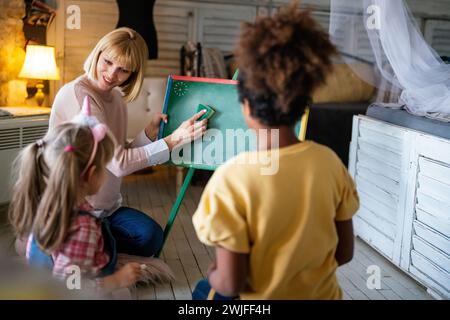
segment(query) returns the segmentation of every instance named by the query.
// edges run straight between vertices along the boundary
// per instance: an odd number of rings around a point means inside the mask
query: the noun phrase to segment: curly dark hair
[[[300,10],[296,2],[281,9],[272,17],[257,18],[256,22],[243,24],[242,31],[236,52],[239,70],[238,87],[240,101],[248,100],[252,116],[258,119],[267,126],[294,125],[302,115],[306,106],[310,104],[313,91],[324,82],[332,63],[331,58],[337,52],[328,35],[312,17],[309,10]]]

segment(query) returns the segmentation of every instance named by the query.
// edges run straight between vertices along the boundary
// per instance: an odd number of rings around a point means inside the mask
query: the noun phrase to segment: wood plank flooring
[[[191,293],[197,281],[206,275],[206,271],[214,256],[214,252],[212,248],[205,246],[198,241],[192,223],[192,215],[200,198],[203,188],[199,186],[190,186],[186,194],[175,223],[164,247],[161,257],[170,265],[176,276],[176,280],[170,284],[155,286],[140,287],[132,294],[135,299],[149,299],[166,300],[191,299]],[[355,255],[352,261],[338,269],[338,279],[344,292],[344,299],[355,300],[417,300],[432,299],[424,287],[408,276],[361,240],[356,238]],[[167,222],[168,216],[176,197],[175,184],[175,168],[162,166],[157,168],[152,172],[144,172],[125,177],[122,191],[126,205],[137,208],[149,214],[164,227]],[[381,281],[380,289],[371,289],[367,286],[368,272],[368,267],[374,265],[380,267]]]

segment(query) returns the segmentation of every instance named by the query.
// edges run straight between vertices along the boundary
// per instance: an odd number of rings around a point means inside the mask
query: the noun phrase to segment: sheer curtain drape
[[[366,61],[374,64],[382,76],[393,85],[401,89],[401,94],[399,100],[409,112],[417,115],[428,116],[450,120],[450,65],[445,64],[439,56],[426,42],[414,18],[403,0],[331,0],[330,29],[330,35],[332,39],[343,54],[343,58],[352,66],[351,62],[360,61]],[[358,64],[353,64],[357,73],[365,80],[371,81],[357,69]],[[371,83],[377,86],[379,83]]]

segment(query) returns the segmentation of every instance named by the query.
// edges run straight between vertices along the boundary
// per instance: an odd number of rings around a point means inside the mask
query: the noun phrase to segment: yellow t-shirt
[[[335,255],[338,239],[334,221],[350,220],[359,206],[358,196],[352,180],[345,167],[335,153],[328,148],[310,141],[307,141],[273,151],[241,154],[218,168],[208,183],[202,195],[198,208],[193,217],[193,223],[200,241],[210,246],[220,246],[233,252],[249,254],[250,262],[249,277],[248,281],[251,291],[241,293],[241,299],[342,299],[342,293],[335,274],[337,266]],[[254,156],[265,156],[258,159],[267,159],[275,152],[279,153],[279,168],[275,175],[261,175],[262,169],[268,164],[254,164]]]

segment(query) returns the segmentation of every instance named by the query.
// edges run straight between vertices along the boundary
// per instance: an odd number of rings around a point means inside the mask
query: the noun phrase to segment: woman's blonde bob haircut
[[[120,87],[124,95],[125,102],[131,102],[137,97],[141,88],[144,76],[146,60],[148,59],[148,48],[142,36],[138,33],[130,28],[123,27],[114,30],[104,36],[99,41],[84,63],[84,70],[91,80],[98,80],[96,69],[100,54],[103,52],[107,53],[110,58],[115,60],[126,69],[131,70],[131,75]]]

